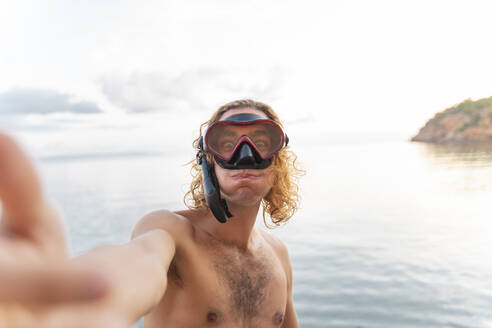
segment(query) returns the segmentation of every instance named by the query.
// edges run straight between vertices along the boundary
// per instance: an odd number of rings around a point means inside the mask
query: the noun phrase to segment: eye
[[[265,151],[269,149],[270,143],[267,141],[269,140],[261,139],[260,140],[256,140],[255,143],[256,147],[261,151]]]
[[[224,141],[220,143],[220,148],[222,152],[227,152],[232,151],[234,147],[234,143],[231,141]]]

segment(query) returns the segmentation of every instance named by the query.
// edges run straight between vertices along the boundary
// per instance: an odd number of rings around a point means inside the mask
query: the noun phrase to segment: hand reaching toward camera
[[[118,324],[114,318],[110,318],[106,312],[94,310],[93,306],[87,306],[104,298],[108,288],[107,279],[89,267],[69,262],[68,257],[64,225],[56,212],[43,195],[40,183],[32,164],[16,143],[9,137],[0,133],[0,198],[2,205],[2,216],[0,222],[0,327],[19,328],[32,327],[44,328],[71,327],[126,327]]]

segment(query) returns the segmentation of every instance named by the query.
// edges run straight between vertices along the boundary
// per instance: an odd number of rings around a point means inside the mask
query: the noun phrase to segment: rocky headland
[[[417,135],[412,138],[411,141],[427,142],[434,143],[456,143],[479,142],[492,142],[492,97],[471,101],[473,100],[469,99],[438,113],[425,124],[420,130]]]

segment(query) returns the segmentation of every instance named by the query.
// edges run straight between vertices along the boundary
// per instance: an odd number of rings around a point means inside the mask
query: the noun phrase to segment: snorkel
[[[220,187],[215,173],[213,164],[208,161],[206,154],[212,154],[216,163],[223,168],[232,170],[245,169],[265,169],[273,163],[273,155],[288,143],[288,138],[276,122],[251,113],[240,113],[232,116],[224,120],[216,122],[209,127],[204,135],[200,137],[198,144],[197,162],[201,167],[204,192],[206,201],[213,214],[219,222],[224,223],[232,216],[228,208],[227,203],[220,195]],[[253,127],[255,131],[251,132]]]
[[[214,170],[213,165],[211,165],[207,159],[205,154],[200,150],[197,156],[197,163],[201,166],[202,174],[202,178],[204,191],[204,195],[207,203],[210,209],[217,220],[221,223],[225,223],[232,215],[229,210],[226,201],[222,199],[220,193],[220,189]],[[200,144],[202,141],[200,138]]]

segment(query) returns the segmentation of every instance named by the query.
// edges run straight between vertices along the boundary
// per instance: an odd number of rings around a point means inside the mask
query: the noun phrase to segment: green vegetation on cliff
[[[435,114],[433,118],[429,120],[416,136],[412,138],[412,141],[434,142],[456,142],[479,141],[492,141],[492,97],[479,99],[475,101],[468,99],[460,103]]]
[[[469,98],[462,102],[458,104],[446,109],[443,111],[436,114],[432,120],[440,119],[445,115],[453,114],[458,113],[462,113],[471,114],[476,113],[481,110],[488,107],[492,108],[492,96],[488,98],[484,98],[474,101]],[[490,113],[492,116],[492,111]]]

